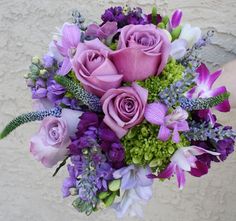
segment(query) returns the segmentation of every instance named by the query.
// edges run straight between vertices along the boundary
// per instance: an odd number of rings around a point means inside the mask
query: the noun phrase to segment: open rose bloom
[[[209,173],[212,163],[225,161],[234,151],[236,132],[232,127],[220,124],[212,109],[226,113],[230,111],[229,94],[226,86],[214,87],[214,84],[223,71],[218,69],[212,73],[198,56],[198,52],[210,42],[211,33],[203,34],[199,27],[194,27],[187,23],[182,23],[183,13],[180,9],[174,10],[169,17],[154,7],[152,12],[144,13],[140,7],[133,8],[117,6],[107,9],[101,17],[102,22],[85,25],[85,20],[78,11],[73,11],[73,23],[66,22],[54,37],[49,45],[49,49],[42,59],[33,56],[29,73],[25,76],[27,85],[31,92],[35,111],[21,115],[9,123],[0,134],[0,139],[5,137],[16,128],[22,124],[34,121],[41,121],[39,130],[30,140],[30,151],[34,158],[46,167],[55,169],[54,177],[64,165],[69,172],[61,186],[62,196],[73,198],[73,206],[79,211],[88,215],[103,208],[113,208],[119,218],[129,215],[143,217],[143,207],[151,200],[153,184],[156,179],[168,180],[175,176],[179,189],[183,189],[187,181],[186,173],[198,178]]]

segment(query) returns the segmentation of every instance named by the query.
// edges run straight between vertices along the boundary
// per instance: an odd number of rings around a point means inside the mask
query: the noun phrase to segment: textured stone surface
[[[0,124],[1,128],[12,118],[18,114],[31,110],[31,104],[30,95],[24,84],[23,76],[27,71],[32,55],[43,55],[54,31],[56,26],[59,26],[70,17],[72,9],[79,8],[88,21],[97,20],[104,9],[110,5],[125,3],[133,5],[138,5],[150,10],[154,0],[139,0],[133,1],[111,0],[92,0],[88,1],[82,0],[36,0],[32,1],[26,0],[0,0],[0,7]],[[30,137],[37,129],[38,124],[32,124],[22,127],[0,143],[1,152],[0,157],[0,220],[11,221],[15,220],[34,221],[96,220],[98,221],[115,220],[115,216],[110,210],[99,213],[88,218],[75,212],[70,204],[71,200],[62,200],[60,193],[60,185],[66,173],[61,171],[57,178],[51,178],[53,171],[46,169],[33,159],[28,151],[28,142]],[[146,208],[146,215],[145,220],[152,221],[156,220],[161,221],[186,221],[219,221],[223,220],[234,221],[236,216],[236,191],[235,187],[236,181],[236,165],[235,154],[229,160],[221,164],[214,164],[208,176],[199,179],[188,176],[187,185],[183,192],[178,191],[174,181],[155,184],[154,196],[151,202]],[[170,0],[157,1],[159,8],[169,13],[176,7],[184,9],[185,20],[206,30],[211,27],[217,32],[212,44],[204,56],[212,66],[220,66],[231,60],[235,59],[236,49],[236,0]],[[221,82],[226,82],[234,94],[236,80],[235,73],[230,73],[228,67],[228,73],[232,81],[227,80],[227,74],[222,77]],[[219,115],[223,122],[233,124],[236,128],[236,112],[235,108],[227,118],[223,114]],[[124,220],[132,220],[128,218]]]

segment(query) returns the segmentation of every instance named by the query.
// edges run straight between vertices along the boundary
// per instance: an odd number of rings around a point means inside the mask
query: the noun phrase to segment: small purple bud
[[[175,28],[179,26],[181,22],[183,13],[182,12],[180,9],[177,9],[177,11],[176,9],[172,15],[170,24],[171,26],[171,28]]]

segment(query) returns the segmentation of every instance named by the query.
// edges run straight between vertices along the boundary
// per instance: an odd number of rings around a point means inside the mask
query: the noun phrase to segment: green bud
[[[157,25],[157,8],[155,7],[153,7],[152,12],[152,23],[155,25]]]
[[[160,160],[157,159],[152,160],[149,164],[149,165],[151,168],[159,166],[158,165],[158,161]]]
[[[133,159],[132,159],[134,164],[138,164],[141,163],[141,159],[140,159],[137,157],[133,157]]]
[[[181,26],[180,26],[176,28],[171,32],[172,40],[173,41],[179,38],[180,34],[181,34],[182,28]]]
[[[110,207],[113,203],[116,197],[117,193],[115,192],[113,192],[104,202],[104,203],[106,207]]]
[[[101,192],[100,194],[99,192],[98,198],[101,200],[103,200],[109,196],[111,194],[108,192]]]
[[[161,29],[165,29],[166,25],[165,27],[165,24],[162,22],[158,24],[158,27]]]
[[[32,59],[32,63],[37,65],[38,64],[40,63],[40,58],[38,56],[34,56]]]
[[[169,146],[168,149],[168,153],[170,154],[172,154],[176,151],[175,150],[174,146]]]
[[[169,17],[168,16],[164,16],[162,20],[162,21],[165,25],[166,26],[167,25],[169,21]]]
[[[77,189],[76,188],[72,188],[70,189],[70,193],[73,197],[74,196],[78,195]]]
[[[87,155],[88,153],[88,148],[87,150],[86,148],[82,150],[83,155]]]
[[[146,127],[142,127],[141,130],[142,136],[144,137],[148,137],[149,133],[147,128]]]
[[[24,75],[24,78],[27,79],[29,78],[29,73],[28,73]]]
[[[35,64],[31,64],[30,66],[30,70],[33,75],[38,75],[39,73],[39,69]]]
[[[47,72],[47,70],[43,69],[44,70],[40,70],[39,75],[43,77]]]
[[[117,180],[113,180],[113,181],[109,183],[108,187],[110,191],[115,192],[119,190],[121,185],[121,180],[119,179]]]
[[[131,139],[135,137],[136,133],[134,129],[131,129],[126,136],[126,138]]]

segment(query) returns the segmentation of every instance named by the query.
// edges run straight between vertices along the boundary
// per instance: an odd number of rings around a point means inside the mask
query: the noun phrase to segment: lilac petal
[[[139,197],[143,200],[147,200],[146,201],[151,199],[152,195],[152,188],[151,186],[141,187],[143,186],[139,186],[135,188],[135,191]]]
[[[195,164],[196,164],[196,168],[191,168],[191,171],[189,172],[192,176],[199,177],[200,177],[208,173],[208,166],[204,163],[203,163],[200,161],[196,161]]]
[[[147,104],[146,109],[144,115],[145,119],[149,122],[156,125],[162,125],[164,122],[164,118],[167,112],[167,108],[164,104],[158,103]]]
[[[160,173],[158,174],[158,178],[163,179],[167,178],[167,179],[173,176],[174,172],[175,172],[176,164],[174,163],[170,163],[166,169]]]
[[[81,31],[76,24],[71,24],[65,23],[62,29],[62,42],[63,48],[68,48],[66,49],[72,48],[76,48],[80,42],[81,35]]]
[[[148,168],[140,168],[137,173],[137,178],[139,179],[137,179],[139,187],[140,186],[148,186],[152,185],[153,181],[154,180],[152,180],[147,177],[148,176],[146,175],[151,173],[151,170]]]
[[[121,184],[121,188],[122,190],[126,190],[134,188],[137,182],[136,181],[135,177],[132,173],[129,173],[125,174],[122,178]]]
[[[177,9],[177,11],[176,9],[172,15],[171,22],[170,21],[171,28],[175,28],[179,26],[181,22],[182,16],[183,14],[181,10]]]
[[[66,75],[69,73],[72,67],[72,65],[69,58],[67,57],[65,57],[62,64],[61,68],[58,70],[58,74],[65,76]]]
[[[120,168],[122,169],[117,170],[113,173],[113,177],[116,179],[119,179],[125,175],[126,174],[131,172],[129,171],[134,169],[134,165],[129,165],[131,166]]]
[[[185,175],[184,171],[182,169],[177,166],[176,167],[176,173],[178,185],[178,186],[181,191],[184,187],[186,182]]]
[[[215,105],[215,109],[221,112],[229,112],[231,108],[230,105],[228,98],[227,100],[226,100],[220,104],[219,103],[216,107]],[[219,87],[213,90],[209,93],[209,95],[214,97],[227,92],[227,91],[226,87],[222,86],[223,87]]]
[[[162,125],[160,128],[158,135],[158,139],[163,140],[161,141],[166,141],[170,138],[171,134],[171,130],[166,127],[167,126]]]

